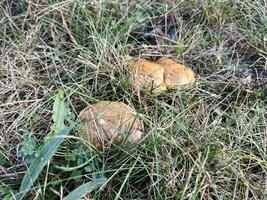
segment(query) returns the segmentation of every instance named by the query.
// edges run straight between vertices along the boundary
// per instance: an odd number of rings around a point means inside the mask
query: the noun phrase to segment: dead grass
[[[52,124],[52,109],[54,96],[60,90],[64,90],[68,104],[74,117],[88,104],[103,100],[121,101],[132,104],[142,114],[145,123],[146,137],[141,144],[131,148],[116,146],[109,150],[97,152],[92,149],[83,149],[82,142],[74,139],[69,139],[64,143],[41,175],[27,197],[32,200],[36,196],[41,199],[59,199],[79,185],[100,173],[110,179],[105,188],[92,193],[88,197],[97,199],[266,199],[266,175],[267,167],[266,156],[267,134],[266,129],[267,67],[267,12],[267,2],[258,0],[196,1],[102,1],[31,1],[5,1],[0,3],[0,88],[0,186],[14,191],[18,190],[27,166],[48,133]],[[129,81],[129,63],[140,57],[155,60],[163,56],[167,56],[185,62],[198,74],[198,84],[194,87],[179,91],[170,91],[156,98],[146,94],[139,99],[132,93]],[[76,167],[93,156],[97,155],[89,166],[91,170],[82,168],[68,172],[60,170],[54,166]]]

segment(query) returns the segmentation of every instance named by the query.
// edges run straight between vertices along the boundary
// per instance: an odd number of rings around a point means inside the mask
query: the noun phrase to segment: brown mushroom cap
[[[182,64],[180,64],[173,60],[168,58],[162,58],[155,62],[151,62],[144,59],[141,59],[135,62],[131,66],[133,83],[132,84],[135,92],[139,92],[142,87],[150,91],[154,94],[159,94],[169,89],[178,88],[183,85],[192,84],[196,82],[195,74],[192,69]]]
[[[107,146],[114,142],[126,142],[133,143],[137,142],[141,139],[143,134],[141,130],[143,126],[142,121],[136,118],[136,113],[134,109],[127,105],[122,102],[103,101],[89,106],[80,112],[79,117],[84,126],[83,127],[80,133],[81,137],[92,144],[97,148],[102,148]]]
[[[161,58],[156,62],[164,68],[164,82],[167,88],[175,88],[183,85],[195,83],[196,80],[194,71],[193,70],[186,66],[178,63],[168,58]]]
[[[148,61],[144,59],[140,59],[132,64],[131,66],[133,83],[133,87],[135,91],[140,91],[140,89],[144,88],[151,91],[153,94],[157,94],[162,92],[166,90],[166,86],[164,84],[164,75],[163,77],[164,70],[159,64]]]

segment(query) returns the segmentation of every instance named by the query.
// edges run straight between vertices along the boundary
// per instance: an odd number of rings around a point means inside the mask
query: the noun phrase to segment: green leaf
[[[0,198],[2,193],[2,196],[4,196],[3,200],[11,200],[12,199],[13,200],[13,197],[16,193],[17,192],[11,189],[8,189],[4,187],[0,186]]]
[[[5,196],[3,200],[12,200],[13,199],[11,194],[9,194]]]
[[[53,133],[53,136],[49,135],[45,137],[45,141],[44,146],[40,148],[40,150],[36,152],[36,157],[34,157],[23,179],[21,184],[19,193],[16,195],[16,199],[21,200],[25,195],[28,190],[29,190],[36,180],[44,167],[47,163],[52,157],[56,151],[57,149],[64,140],[65,136],[71,131],[72,127],[66,127],[64,123],[64,121],[68,113],[68,109],[65,104],[63,100],[64,95],[63,91],[60,91],[56,96],[53,108],[53,118],[54,124],[51,129],[51,133]]]
[[[41,148],[39,156],[35,158],[32,162],[23,179],[21,184],[20,191],[16,196],[16,199],[21,199],[25,196],[26,192],[30,189],[33,184],[44,167],[47,163],[52,157],[56,151],[57,149],[64,140],[65,136],[70,132],[72,128],[70,127],[66,127],[50,140]]]
[[[0,187],[0,193],[5,194],[10,194],[10,191],[8,189],[1,186]]]
[[[61,131],[64,127],[65,128],[64,120],[65,120],[67,115],[69,114],[69,110],[64,101],[64,93],[63,91],[59,91],[56,96],[55,99],[53,106],[52,117],[54,123],[51,129],[50,133],[47,134],[44,140],[45,141],[47,141],[53,137],[53,133]]]
[[[64,95],[63,91],[59,91],[57,95],[56,96],[53,107],[53,113],[52,117],[54,122],[54,130],[57,131],[62,130],[65,126],[64,122],[65,118],[68,114],[68,110],[63,100],[64,96]]]
[[[64,200],[78,200],[85,196],[88,193],[103,185],[106,181],[108,179],[104,178],[100,178],[93,181],[88,182],[80,186],[74,190],[63,199]]]

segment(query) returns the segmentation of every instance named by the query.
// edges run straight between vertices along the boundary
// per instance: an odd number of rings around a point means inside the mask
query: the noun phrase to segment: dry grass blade
[[[266,195],[266,174],[267,170],[266,157],[267,138],[266,127],[267,111],[266,62],[267,56],[266,44],[267,16],[266,1],[261,0],[167,1],[148,1],[142,0],[132,1],[38,0],[0,0],[0,165],[0,186],[8,190],[25,193],[28,200],[59,198],[61,199],[83,183],[102,177],[109,178],[104,188],[91,191],[88,198],[109,200],[120,199],[264,199]],[[78,136],[82,127],[80,123],[71,131],[74,135],[68,137],[59,145],[66,133],[60,132],[68,123],[79,118],[79,113],[88,106],[102,101],[123,102],[131,106],[139,113],[144,125],[142,130],[144,137],[140,134],[141,142],[125,145],[112,140],[118,127],[116,123],[109,124],[110,118],[105,120],[87,120],[88,126],[92,128],[94,133],[102,133],[107,137],[102,141],[112,145],[107,148],[96,148]],[[45,162],[40,157],[36,157],[42,149],[38,147],[49,142],[55,142],[52,146],[56,153],[39,174]],[[130,65],[132,61],[144,59],[155,64],[152,68],[154,73],[142,69],[131,77]],[[165,68],[158,71],[160,59],[167,57],[185,64],[191,68],[169,62],[165,63]],[[64,90],[65,98],[58,96],[55,103],[55,96],[59,90]],[[142,80],[134,84],[131,80],[138,75]],[[3,190],[0,195],[0,199],[11,194]],[[181,83],[189,83],[188,87],[175,87]],[[188,71],[187,81],[179,78]],[[43,146],[43,150],[52,154],[51,149]],[[63,99],[67,100],[68,110],[62,103]],[[43,151],[42,156],[51,157]],[[34,160],[36,169],[30,165]],[[125,117],[128,112],[121,112]],[[132,126],[125,122],[127,128]],[[197,74],[197,81],[193,75]],[[59,132],[62,136],[56,137]],[[120,119],[121,114],[115,118]]]

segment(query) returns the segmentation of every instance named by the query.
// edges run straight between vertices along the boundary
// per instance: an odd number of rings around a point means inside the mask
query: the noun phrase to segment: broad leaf
[[[47,163],[52,157],[56,151],[57,149],[64,140],[65,136],[70,132],[72,128],[70,127],[66,127],[45,144],[44,145],[41,149],[38,157],[34,158],[22,181],[20,189],[20,192],[16,195],[16,199],[20,200],[24,197],[26,193],[31,187],[44,167]]]
[[[63,91],[59,91],[55,98],[53,106],[52,117],[54,123],[52,127],[51,126],[51,131],[45,136],[44,140],[45,142],[52,138],[55,133],[60,131],[61,130],[65,127],[64,121],[69,112],[69,110],[64,101],[64,95]]]
[[[29,190],[36,180],[44,167],[47,163],[52,157],[60,145],[64,140],[65,136],[70,132],[72,128],[70,127],[66,127],[64,123],[64,121],[68,113],[68,109],[65,104],[63,100],[64,94],[61,90],[56,96],[54,103],[53,110],[53,118],[54,124],[51,128],[51,131],[49,135],[45,137],[45,141],[44,146],[40,148],[40,150],[36,153],[36,157],[34,157],[23,179],[21,184],[19,193],[16,195],[16,199],[21,200],[25,195],[28,190]]]
[[[68,113],[68,109],[65,104],[64,101],[64,95],[63,91],[60,91],[56,96],[53,107],[53,113],[52,117],[54,122],[54,131],[58,131],[62,130],[65,126],[64,122],[65,118],[66,117]]]

